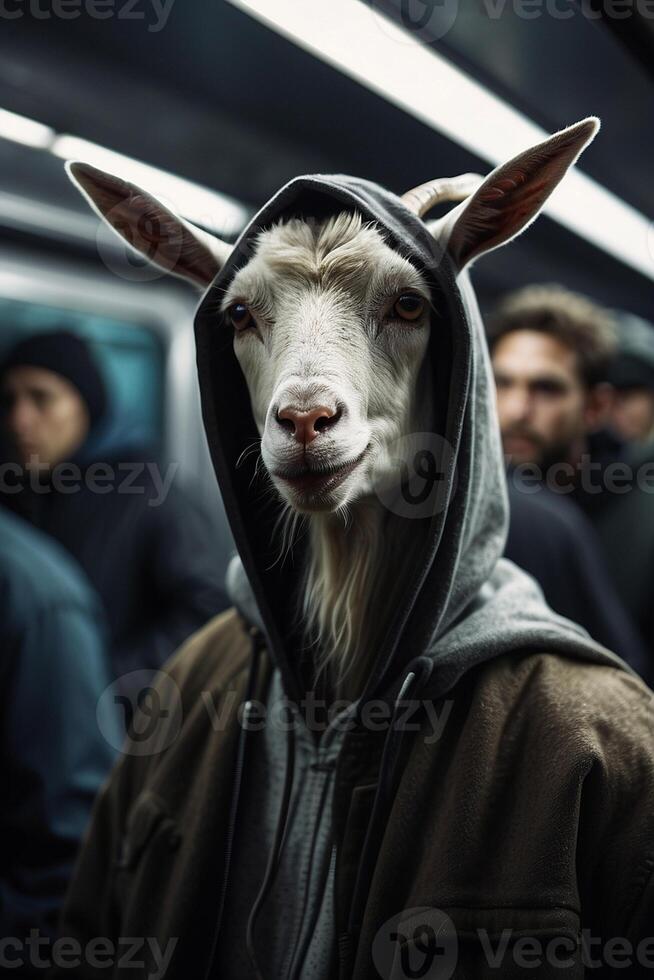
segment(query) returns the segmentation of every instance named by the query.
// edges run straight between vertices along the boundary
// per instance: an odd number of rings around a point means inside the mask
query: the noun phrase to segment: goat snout
[[[312,442],[319,434],[335,425],[342,413],[340,408],[332,409],[323,405],[304,410],[288,405],[277,410],[276,419],[280,426],[290,432],[297,442],[305,446]]]

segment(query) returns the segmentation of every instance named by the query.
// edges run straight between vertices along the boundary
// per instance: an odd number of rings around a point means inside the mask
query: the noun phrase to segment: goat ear
[[[520,154],[505,164],[495,169],[472,195],[442,218],[429,223],[430,230],[441,239],[459,270],[479,256],[511,240],[529,226],[564,175],[598,131],[600,123],[596,117],[590,117],[555,134],[545,141]]]
[[[169,272],[202,287],[207,287],[221,268],[232,248],[217,238],[203,231],[176,215],[155,198],[131,183],[81,162],[66,162],[66,170],[70,178],[89,202],[94,210],[124,239],[151,262]]]

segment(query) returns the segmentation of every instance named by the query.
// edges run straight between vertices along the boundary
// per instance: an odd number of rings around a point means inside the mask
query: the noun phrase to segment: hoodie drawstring
[[[292,791],[295,766],[295,742],[292,727],[290,725],[287,734],[287,758],[283,791],[274,839],[262,884],[249,914],[246,931],[246,948],[255,972],[257,980],[264,980],[256,959],[254,944],[254,934],[258,915],[276,874],[281,858],[287,827]]]
[[[390,725],[385,740],[381,758],[379,779],[355,880],[347,927],[347,933],[339,938],[339,950],[345,962],[343,976],[348,976],[353,965],[350,961],[354,954],[355,938],[360,929],[370,884],[378,854],[383,829],[382,820],[387,814],[397,783],[399,763],[406,729],[402,728],[395,739],[395,727],[400,708],[411,692],[422,685],[431,673],[433,665],[428,658],[421,657],[413,665],[413,669],[406,675],[395,700]]]

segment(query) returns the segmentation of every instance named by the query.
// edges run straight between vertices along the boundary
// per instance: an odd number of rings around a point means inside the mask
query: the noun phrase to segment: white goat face
[[[428,387],[417,382],[427,354],[430,314],[430,292],[420,271],[385,243],[381,233],[358,216],[345,213],[322,222],[293,219],[260,233],[252,259],[234,276],[221,305],[234,327],[234,348],[249,390],[253,412],[260,435],[263,462],[283,500],[298,512],[333,511],[373,492],[373,483],[384,478],[391,466],[390,451],[394,441],[411,430],[429,410]]]

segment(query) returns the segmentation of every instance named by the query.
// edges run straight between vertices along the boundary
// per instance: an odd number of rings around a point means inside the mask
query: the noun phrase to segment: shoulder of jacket
[[[197,739],[206,739],[213,718],[206,699],[215,707],[223,693],[231,688],[238,688],[251,662],[251,641],[246,624],[233,607],[216,616],[186,641],[158,672],[152,685],[158,694],[159,702],[165,709],[156,719],[156,726],[145,739],[140,734],[135,744],[129,736],[123,747],[123,753],[110,784],[112,793],[121,795],[127,809],[154,777],[171,766],[175,769]],[[135,731],[147,731],[154,721],[148,707],[142,722],[137,710],[134,723]]]
[[[225,686],[248,665],[251,653],[251,640],[246,623],[233,607],[216,616],[188,638],[163,668],[178,686],[183,693],[191,696],[199,690],[218,689]]]
[[[654,778],[654,694],[641,679],[627,671],[611,665],[569,658],[559,654],[539,653],[522,656],[503,656],[487,667],[480,678],[480,693],[485,701],[506,707],[510,702],[512,713],[533,729],[547,732],[572,745],[585,746],[604,756],[634,754],[647,761]]]

